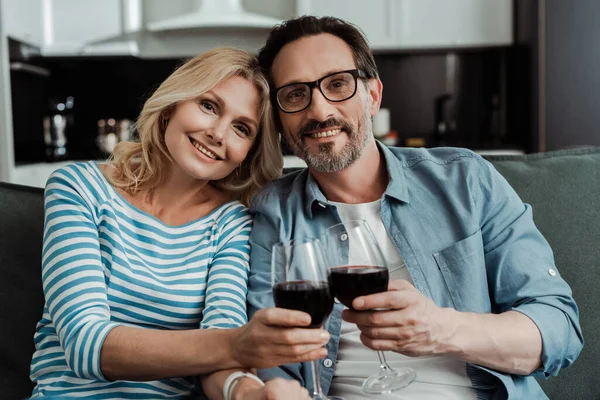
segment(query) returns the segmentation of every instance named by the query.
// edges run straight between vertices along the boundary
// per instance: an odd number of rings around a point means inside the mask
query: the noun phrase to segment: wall
[[[561,0],[546,0],[542,3],[545,8],[545,62],[543,67],[545,71],[545,130],[546,150],[553,150],[568,147],[587,145],[600,145],[600,73],[600,25],[600,2],[596,0],[578,0],[574,2]]]
[[[433,136],[435,125],[434,100],[448,92],[454,95],[448,106],[450,110],[448,118],[456,121],[456,132],[448,136],[446,145],[468,147],[474,149],[509,148],[528,150],[528,121],[522,118],[497,116],[494,127],[492,99],[504,93],[502,80],[512,81],[522,74],[519,59],[513,63],[518,66],[507,76],[503,69],[503,64],[513,56],[507,48],[490,49],[475,49],[448,54],[444,52],[401,54],[376,54],[376,60],[384,86],[383,107],[391,109],[391,128],[398,132],[401,145],[408,138],[424,138],[426,146],[438,145]],[[75,97],[74,124],[67,131],[69,158],[80,159],[98,157],[95,144],[98,119],[115,118],[136,118],[144,101],[181,61],[174,59],[150,59],[122,58],[70,58],[37,60],[52,72],[50,77],[33,79],[31,76],[12,72],[13,109],[15,128],[15,156],[18,164],[36,162],[43,158],[44,148],[41,119],[48,111],[48,102],[55,98],[63,101],[68,96]],[[507,85],[516,88],[504,102],[517,106],[527,90],[527,85]],[[453,73],[449,74],[448,59],[453,56]]]
[[[2,4],[0,0],[0,181],[8,181],[10,179],[14,165],[13,154],[9,149],[13,148],[12,125],[12,120],[9,114],[11,98],[10,93],[9,59],[7,38],[3,29],[4,24],[2,22],[3,15]]]

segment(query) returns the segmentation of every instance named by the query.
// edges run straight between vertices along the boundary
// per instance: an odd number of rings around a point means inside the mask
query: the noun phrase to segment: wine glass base
[[[363,384],[363,391],[369,394],[383,394],[392,392],[404,388],[416,380],[416,374],[411,368],[401,368],[396,370],[388,370],[379,374],[367,378]]]

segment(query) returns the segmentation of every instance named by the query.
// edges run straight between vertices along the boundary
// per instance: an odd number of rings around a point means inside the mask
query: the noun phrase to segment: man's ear
[[[378,112],[381,105],[383,85],[379,78],[368,79],[368,86],[367,86],[371,103],[370,106],[370,113],[372,117]]]

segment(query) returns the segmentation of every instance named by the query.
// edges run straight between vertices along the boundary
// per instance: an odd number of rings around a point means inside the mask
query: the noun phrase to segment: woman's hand
[[[250,368],[269,368],[290,363],[304,362],[324,358],[328,352],[323,347],[329,340],[330,336],[328,332],[322,329],[307,329],[311,321],[309,315],[303,312],[279,308],[271,308],[257,311],[249,323],[238,329],[238,333],[232,336],[231,343],[232,355],[242,366]]]
[[[264,386],[258,388],[254,388],[245,391],[243,387],[235,388],[232,397],[233,400],[276,400],[280,399],[291,400],[310,400],[309,392],[304,388],[300,386],[299,382],[294,380],[287,380],[279,378],[267,381]],[[244,382],[240,382],[238,386],[242,385]]]

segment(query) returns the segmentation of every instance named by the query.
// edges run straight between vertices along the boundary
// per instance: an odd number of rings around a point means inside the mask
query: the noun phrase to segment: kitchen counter
[[[62,161],[64,162],[46,163],[39,163],[16,166],[11,177],[11,182],[13,183],[37,187],[44,187],[47,180],[53,171],[75,161]],[[295,156],[284,156],[284,167],[288,168],[295,167],[305,167],[306,165],[303,160]],[[98,162],[105,162],[103,160]]]

